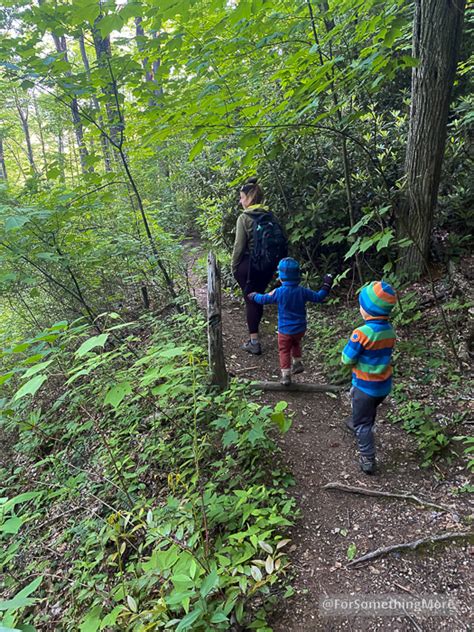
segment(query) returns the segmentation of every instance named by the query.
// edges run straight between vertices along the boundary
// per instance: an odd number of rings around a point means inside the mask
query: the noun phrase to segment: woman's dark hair
[[[251,204],[258,204],[262,202],[264,198],[264,195],[262,189],[258,183],[258,179],[255,177],[251,177],[244,183],[240,190],[243,193],[250,198]]]

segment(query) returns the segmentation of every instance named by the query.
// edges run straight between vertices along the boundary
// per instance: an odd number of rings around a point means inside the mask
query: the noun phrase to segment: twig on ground
[[[360,563],[380,557],[391,552],[407,550],[414,550],[423,545],[428,544],[455,539],[474,538],[474,531],[470,531],[466,532],[450,532],[438,535],[431,536],[403,543],[396,544],[380,548],[366,554],[353,560],[347,564],[347,567],[351,567]]]
[[[443,511],[443,512],[454,513],[453,509],[433,503],[432,502],[423,500],[412,494],[404,492],[388,492],[366,488],[349,486],[336,482],[330,482],[323,487],[324,490],[333,490],[370,496],[394,498],[412,501],[424,506],[434,508]]]
[[[423,630],[416,621],[409,613],[405,612],[405,615],[410,621],[413,625],[415,629],[419,632],[423,632]]]

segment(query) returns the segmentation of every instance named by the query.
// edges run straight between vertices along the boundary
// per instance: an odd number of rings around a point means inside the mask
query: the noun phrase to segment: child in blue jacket
[[[291,375],[303,372],[301,341],[306,331],[307,325],[305,302],[322,303],[328,295],[332,285],[333,280],[331,275],[325,275],[322,289],[317,292],[299,285],[300,281],[300,268],[298,262],[292,258],[286,258],[281,260],[278,266],[279,279],[283,285],[267,294],[251,293],[248,298],[258,304],[278,304],[278,343],[281,372],[281,383],[286,386],[291,385]]]

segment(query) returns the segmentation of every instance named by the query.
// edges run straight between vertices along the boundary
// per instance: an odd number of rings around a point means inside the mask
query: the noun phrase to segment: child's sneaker
[[[376,468],[376,463],[375,458],[366,457],[364,456],[360,456],[360,466],[362,471],[367,474],[370,475],[374,473]]]
[[[253,355],[261,355],[262,351],[260,342],[253,342],[249,339],[247,342],[242,345],[242,349]]]
[[[351,432],[351,434],[355,435],[356,434],[354,425],[353,424],[352,416],[345,419],[345,425],[347,430]]]
[[[304,372],[304,366],[301,360],[297,360],[293,362],[292,371],[293,374],[295,375]]]
[[[289,369],[282,369],[280,383],[284,386],[290,386],[291,384],[291,370]]]

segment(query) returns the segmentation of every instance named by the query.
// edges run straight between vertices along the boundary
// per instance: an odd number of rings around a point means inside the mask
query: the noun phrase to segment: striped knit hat
[[[288,257],[283,259],[279,262],[278,269],[279,277],[281,281],[294,282],[299,282],[300,278],[300,270],[299,263],[293,258]]]
[[[361,307],[372,317],[384,318],[388,318],[397,300],[395,292],[391,285],[383,281],[373,281],[362,289],[359,296],[359,302]]]

